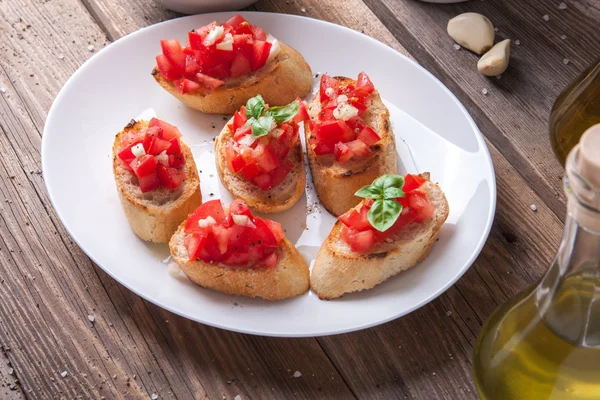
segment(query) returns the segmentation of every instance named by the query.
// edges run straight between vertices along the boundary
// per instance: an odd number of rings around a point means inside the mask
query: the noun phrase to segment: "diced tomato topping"
[[[308,107],[307,102],[299,99],[296,100],[299,101],[299,109],[298,113],[294,116],[293,121],[297,123],[308,121],[310,118],[308,112]]]
[[[318,141],[323,143],[334,144],[340,141],[345,132],[347,127],[344,121],[338,120],[333,121],[328,121],[318,126],[318,128],[315,133]]]
[[[186,58],[185,72],[185,76],[193,78],[199,71],[201,67],[201,66],[196,59],[194,55],[187,55]]]
[[[267,41],[267,36],[264,30],[258,26],[252,25],[251,28],[253,35],[254,39],[257,40]]]
[[[373,152],[372,151],[369,146],[368,146],[363,142],[359,140],[355,140],[350,142],[346,143],[347,145],[350,149],[354,156],[365,157],[371,154]]]
[[[178,188],[186,177],[185,171],[181,169],[171,167],[167,167],[163,165],[159,164],[157,167],[157,173],[161,186],[170,189],[174,189]]]
[[[417,175],[407,174],[404,179],[405,179],[404,187],[403,188],[404,192],[408,192],[418,188],[424,183],[427,181],[423,178]]]
[[[338,142],[337,144],[336,142],[334,149],[334,153],[336,161],[340,164],[343,164],[352,158],[354,154],[353,153],[350,149],[350,148],[347,144],[342,142]]]
[[[339,86],[339,84],[337,80],[333,78],[326,74],[322,74],[320,82],[320,101],[325,102],[330,100],[330,98],[327,94],[327,89],[332,88],[336,93]]]
[[[187,79],[181,79],[179,80],[174,80],[173,83],[179,92],[179,93],[183,94],[192,93],[202,89],[203,86],[191,80]]]
[[[250,59],[245,55],[241,53],[237,53],[232,63],[231,68],[231,77],[234,78],[247,75],[252,70],[251,65]]]
[[[141,141],[143,140],[137,140],[125,146],[118,152],[118,157],[122,160],[126,162],[131,162],[135,157],[135,155],[131,152],[131,148],[136,145],[143,142]]]
[[[149,128],[158,127],[162,129],[162,134],[161,138],[166,140],[170,140],[175,137],[181,137],[182,135],[178,128],[164,121],[157,118],[152,118],[149,123]]]
[[[246,180],[250,181],[260,173],[258,166],[254,163],[251,164],[248,164],[241,168],[240,171],[242,175]]]
[[[181,151],[180,142],[178,137],[174,137],[169,140],[170,145],[168,149],[167,150],[167,154],[170,155],[177,155],[181,153]]]
[[[254,150],[253,155],[258,165],[262,172],[269,172],[276,168],[280,165],[280,162],[276,155],[268,144],[267,145],[259,144]]]
[[[147,152],[153,155],[157,155],[163,152],[163,151],[167,152],[167,150],[169,150],[171,146],[172,145],[170,141],[165,140],[158,138],[160,137],[155,137],[150,148],[149,148]],[[177,138],[174,139],[178,142]]]
[[[276,268],[278,260],[278,258],[277,253],[273,252],[274,253],[270,253],[263,261],[265,267],[270,268]]]
[[[148,175],[143,177],[138,177],[138,181],[140,188],[140,189],[143,193],[151,191],[160,187],[160,182],[156,174],[152,173]]]
[[[175,39],[171,39],[169,40],[162,40],[160,42],[163,54],[172,66],[178,73],[183,74],[185,73],[186,61],[186,56],[182,49],[179,41]]]
[[[234,140],[237,141],[238,141],[244,137],[249,134],[251,134],[251,126],[242,127],[244,126],[242,126],[235,131],[234,136]]]
[[[317,144],[313,150],[316,155],[321,155],[330,154],[334,152],[334,149],[335,145],[330,143],[327,143],[321,142]]]
[[[359,90],[363,90],[367,92],[368,94],[372,93],[375,89],[373,84],[369,77],[364,72],[360,72],[357,79],[356,85],[356,89]]]
[[[379,135],[370,127],[368,126],[364,126],[362,130],[358,136],[358,139],[364,143],[368,146],[371,146],[375,144],[381,139]]]
[[[158,56],[157,55],[156,60],[159,71],[166,79],[173,80],[180,78],[182,74],[174,67],[171,64],[165,56],[162,54]]]
[[[374,244],[383,241],[402,230],[408,225],[414,222],[419,223],[424,221],[431,217],[435,212],[436,208],[429,200],[426,194],[418,190],[418,189],[426,180],[418,176],[409,174],[405,176],[405,183],[403,189],[405,196],[395,199],[404,206],[402,211],[395,223],[384,232],[380,232],[374,229],[368,219],[368,213],[374,201],[373,199],[364,199],[359,206],[355,207],[339,217],[339,219],[344,225],[340,233],[340,239],[347,243],[351,247],[352,251],[362,252],[370,250]],[[369,231],[373,236],[366,235],[358,235]]]
[[[168,158],[169,166],[176,168],[182,168],[185,164],[185,159],[182,153],[178,154],[172,154],[168,155]]]
[[[196,81],[201,85],[210,90],[213,90],[225,84],[225,82],[223,81],[201,73],[197,73],[196,76]]]
[[[271,175],[267,173],[257,174],[253,179],[253,181],[261,190],[265,191],[268,190],[272,187],[271,182]]]
[[[375,234],[373,230],[360,231],[349,228],[347,226],[343,226],[340,233],[340,239],[349,245],[353,252],[364,252],[370,250],[373,246],[375,242]]]
[[[276,222],[255,217],[242,199],[236,199],[229,205],[229,212],[233,217],[226,216],[222,204],[217,200],[207,202],[198,207],[189,217],[185,224],[185,236],[184,243],[187,249],[190,261],[198,259],[208,262],[220,262],[230,266],[268,267],[273,269],[278,263],[277,248],[284,237],[281,225]],[[238,220],[237,215],[242,215],[246,217],[248,223]]]
[[[270,183],[271,187],[275,187],[279,185],[285,178],[294,167],[292,163],[288,160],[284,160],[284,162],[278,167],[274,169],[271,173],[271,181]]]
[[[233,127],[232,131],[235,132],[240,128],[244,126],[248,119],[245,113],[245,106],[242,106],[242,108],[234,114],[233,123]]]
[[[138,178],[142,178],[147,176],[153,173],[156,169],[157,164],[153,155],[146,154],[141,157],[134,159],[130,164],[131,168]]]
[[[224,23],[224,25],[228,25],[235,29],[236,28],[241,24],[244,22],[246,22],[245,18],[241,15],[240,14],[236,14],[236,15],[232,17]]]
[[[272,44],[266,41],[262,40],[255,40],[253,44],[253,48],[252,69],[257,70],[264,66],[269,56]]]

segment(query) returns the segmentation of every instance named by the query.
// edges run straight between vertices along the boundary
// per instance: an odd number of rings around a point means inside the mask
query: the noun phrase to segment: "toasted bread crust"
[[[427,194],[428,198],[436,207],[436,212],[428,221],[410,224],[395,237],[393,242],[379,244],[369,253],[353,253],[345,243],[339,240],[340,231],[343,226],[342,221],[337,221],[332,230],[319,251],[312,270],[311,279],[311,289],[322,299],[332,299],[340,297],[347,293],[369,289],[395,275],[416,265],[427,257],[438,233],[449,213],[449,208],[446,198],[437,184],[426,182],[421,190]]]
[[[389,117],[389,112],[381,100],[380,94],[376,91],[371,94],[367,109],[363,115],[365,121],[381,136],[381,140],[372,148],[374,154],[363,159],[353,159],[342,165],[337,164],[332,155],[322,156],[317,156],[311,147],[307,145],[307,155],[316,191],[322,204],[329,212],[335,216],[341,215],[360,202],[360,198],[353,196],[355,192],[363,186],[371,184],[373,180],[382,175],[396,173],[396,149],[394,135],[391,129],[391,123]],[[312,118],[316,118],[320,110],[320,93],[317,91],[308,110]],[[311,134],[309,124],[304,124],[307,143]],[[350,83],[356,83],[352,79],[344,77],[334,77],[338,79]]]
[[[179,225],[187,216],[191,212],[202,203],[200,188],[200,181],[195,163],[189,147],[180,140],[181,147],[186,163],[184,168],[186,172],[186,179],[179,189],[171,190],[162,188],[143,194],[139,189],[135,190],[131,183],[136,177],[121,164],[117,156],[122,139],[126,132],[133,131],[138,132],[148,127],[148,121],[133,121],[117,134],[113,146],[113,171],[122,207],[130,225],[135,234],[143,240],[159,243],[167,243]],[[150,196],[154,196],[166,201],[153,200]]]
[[[309,288],[309,271],[308,266],[295,247],[285,237],[279,247],[279,260],[276,268],[256,268],[230,267],[220,264],[197,261],[188,261],[188,254],[183,242],[185,235],[183,223],[169,242],[171,254],[173,258],[189,279],[200,286],[235,296],[246,296],[251,298],[260,297],[270,301],[280,300],[296,296],[307,292]]]
[[[312,72],[309,66],[300,53],[280,41],[280,50],[276,57],[263,67],[240,81],[233,81],[211,92],[198,92],[187,94],[180,94],[171,81],[163,77],[155,65],[152,74],[158,84],[189,107],[206,113],[219,114],[232,114],[247,102],[249,98],[261,94],[268,105],[285,105],[299,97],[303,98],[311,91],[312,83]]]
[[[225,148],[233,141],[233,134],[227,126],[233,122],[233,117],[225,126],[215,141],[215,159],[218,173],[224,185],[234,197],[243,199],[253,211],[264,213],[278,213],[289,209],[299,200],[304,192],[306,183],[306,175],[304,165],[304,158],[300,140],[294,145],[286,158],[295,166],[279,185],[266,191],[260,190],[257,186],[247,181],[242,177],[230,171],[227,165]]]

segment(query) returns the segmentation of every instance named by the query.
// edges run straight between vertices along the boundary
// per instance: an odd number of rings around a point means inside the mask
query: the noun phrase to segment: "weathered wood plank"
[[[564,173],[550,149],[547,131],[549,111],[555,98],[570,81],[597,57],[600,35],[595,28],[598,22],[574,6],[560,11],[556,4],[532,0],[506,3],[492,2],[470,2],[443,6],[415,1],[409,2],[394,0],[379,1],[368,0],[364,1],[414,58],[440,78],[467,107],[483,132],[558,216],[562,219],[562,205],[564,201],[558,178]],[[487,78],[476,71],[477,56],[465,50],[455,51],[453,42],[446,32],[447,21],[453,16],[466,11],[479,12],[489,17],[498,29],[497,39],[513,38],[510,66],[501,79]],[[550,17],[547,23],[542,17],[546,14]],[[569,36],[564,40],[560,39],[563,34]],[[564,58],[569,60],[568,65],[563,63]],[[487,95],[481,92],[487,88]],[[514,44],[517,39],[521,45]]]
[[[216,398],[226,394],[230,399],[241,393],[244,397],[273,398],[279,394],[309,398],[309,394],[321,388],[327,393],[346,398],[352,395],[315,340],[309,339],[292,343],[281,339],[262,342],[245,335],[222,335],[220,331],[186,321],[156,308],[124,289],[92,264],[66,233],[50,206],[40,171],[41,131],[48,108],[63,82],[91,53],[106,43],[103,34],[80,3],[70,0],[58,0],[37,5],[26,1],[0,2],[0,49],[7,56],[0,58],[0,150],[3,156],[0,162],[0,295],[0,341],[23,390],[34,398],[58,397],[73,398],[149,398],[154,392],[162,398]],[[206,354],[217,349],[226,355],[233,346],[240,361],[236,363],[216,364],[208,361]],[[288,379],[287,369],[281,373],[283,366],[303,370],[319,378]],[[178,342],[182,329],[170,330],[165,327],[184,324],[186,341]],[[232,376],[245,384],[226,384]],[[252,369],[250,377],[243,376],[248,367]],[[301,357],[291,357],[296,352],[301,352]],[[203,386],[210,383],[210,392]],[[69,20],[69,30],[63,27]]]

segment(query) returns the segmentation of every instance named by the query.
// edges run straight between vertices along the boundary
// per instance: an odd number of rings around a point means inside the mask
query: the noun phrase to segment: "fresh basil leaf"
[[[374,228],[381,232],[383,232],[390,228],[397,220],[402,210],[402,205],[395,200],[388,199],[382,200],[381,199],[374,202],[369,211],[367,216],[369,221]]]
[[[367,185],[358,190],[355,194],[356,196],[364,198],[380,199],[384,197],[384,192],[379,188],[371,185]]]
[[[244,127],[251,126],[256,120],[256,118],[252,117],[250,117],[246,122],[244,125]]]
[[[273,117],[269,116],[264,116],[259,118],[252,123],[252,137],[261,137],[266,135],[270,132],[273,122]]]
[[[405,197],[405,194],[402,189],[401,189],[397,187],[386,187],[384,190],[383,194],[383,198],[386,199],[395,199],[401,197]]]
[[[259,118],[264,112],[265,108],[265,104],[264,100],[260,94],[251,98],[247,101],[245,111],[248,118],[254,117],[255,118]]]
[[[387,174],[383,175],[375,180],[372,185],[375,186],[380,187],[383,189],[390,187],[396,187],[402,189],[404,182],[404,177],[397,175]]]
[[[266,111],[266,115],[272,116],[277,123],[281,123],[286,122],[290,120],[298,113],[299,109],[299,101],[296,100],[284,106],[277,106],[271,107]]]

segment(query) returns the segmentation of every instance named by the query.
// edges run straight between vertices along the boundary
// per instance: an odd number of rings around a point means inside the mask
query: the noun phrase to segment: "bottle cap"
[[[600,124],[596,124],[585,131],[580,140],[579,145],[579,152],[576,161],[577,168],[582,177],[596,190],[600,191]]]

